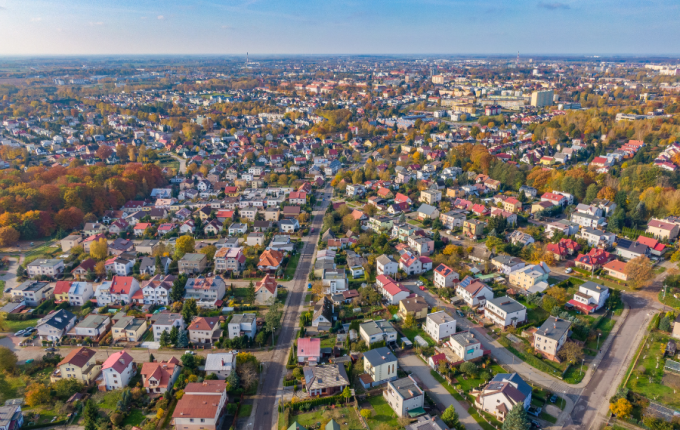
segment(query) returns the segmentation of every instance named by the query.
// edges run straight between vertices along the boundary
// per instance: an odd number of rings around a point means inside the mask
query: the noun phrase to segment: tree
[[[637,289],[647,285],[653,276],[652,264],[648,258],[643,255],[630,260],[626,265],[624,271],[627,276],[629,281],[634,289]]]
[[[524,404],[520,402],[515,405],[508,414],[503,424],[502,430],[527,430],[530,428],[530,424],[528,420],[526,412],[524,408]]]
[[[254,284],[251,280],[246,290],[245,299],[248,304],[253,304],[255,300],[255,291]]]
[[[0,227],[0,246],[4,247],[13,245],[17,243],[20,237],[20,233],[12,227]]]
[[[195,252],[195,241],[193,237],[188,235],[180,236],[176,241],[175,248],[175,258],[178,260],[182,258],[186,254]]]
[[[582,347],[575,342],[568,341],[564,343],[564,344],[558,353],[558,356],[572,364],[576,363],[583,359],[584,355]]]
[[[351,392],[349,388],[349,386],[346,386],[341,393],[343,398],[345,399],[345,402],[346,404],[351,396]]]
[[[265,316],[265,328],[268,332],[273,333],[276,329],[280,327],[281,323],[282,312],[281,307],[281,303],[277,302],[270,306],[268,313]]]
[[[194,370],[196,369],[198,365],[196,361],[196,359],[194,355],[190,353],[186,353],[181,356],[182,365],[186,368],[190,370]]]
[[[361,409],[360,414],[364,419],[367,419],[371,417],[372,415],[372,414],[371,410],[367,409]]]
[[[475,375],[477,372],[477,366],[473,363],[469,361],[467,361],[460,365],[460,371],[464,373],[469,376]]]
[[[184,298],[185,292],[185,286],[188,279],[186,274],[180,274],[174,281],[170,293],[170,299],[174,302],[178,303]]]
[[[176,346],[182,348],[184,348],[188,346],[189,342],[186,330],[181,330],[178,339]]]
[[[164,414],[164,410],[162,408],[158,408],[156,416],[156,417],[159,421],[163,416]]]
[[[209,245],[204,247],[198,252],[205,255],[208,261],[212,261],[214,258],[215,253],[217,252],[217,248],[213,245]]]
[[[74,394],[82,391],[84,387],[83,384],[72,378],[65,378],[67,379],[62,379],[50,385],[50,387],[54,392],[57,398],[63,401],[67,400]]]
[[[240,382],[239,376],[238,376],[237,372],[232,372],[227,376],[226,381],[228,390],[232,390],[237,388]]]
[[[441,418],[444,422],[449,428],[454,429],[459,428],[460,424],[459,420],[459,416],[455,409],[453,405],[449,405],[446,410],[442,413]]]
[[[237,367],[237,372],[241,381],[241,383],[245,390],[248,390],[253,387],[254,384],[256,384],[259,378],[258,377],[256,365],[252,361],[248,361]]]
[[[181,312],[186,326],[188,326],[194,316],[198,315],[198,308],[195,299],[189,299],[184,302]]]
[[[108,146],[104,145],[101,145],[97,150],[95,154],[103,161],[107,159],[113,154],[113,150]]]
[[[168,331],[166,330],[164,330],[161,335],[160,338],[160,345],[161,347],[165,347],[169,345],[170,343],[170,335]]]
[[[627,399],[623,398],[619,398],[615,403],[610,403],[609,408],[611,412],[619,418],[626,418],[632,413],[633,407]]]
[[[104,260],[108,255],[108,244],[107,239],[102,237],[98,240],[94,241],[90,246],[90,254],[94,259],[99,260]]]
[[[10,349],[4,346],[0,346],[0,371],[11,372],[16,368],[16,364],[18,360],[17,355]]]
[[[28,386],[26,390],[25,397],[25,401],[27,405],[32,407],[47,403],[52,400],[49,389],[44,384],[40,383],[35,383]]]
[[[170,331],[169,336],[170,344],[174,345],[177,343],[179,335],[179,328],[175,325],[174,324]]]
[[[409,313],[408,313],[405,318],[403,323],[404,327],[410,328],[415,326],[415,319],[413,314]]]

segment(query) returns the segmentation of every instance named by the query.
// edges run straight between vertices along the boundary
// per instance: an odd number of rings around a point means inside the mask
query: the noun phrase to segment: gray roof
[[[609,290],[608,289],[608,288],[599,284],[595,283],[591,281],[586,282],[579,287],[581,287],[585,288],[599,294]]]
[[[383,265],[395,262],[389,257],[384,254],[382,254],[375,260],[379,263],[383,264]]]
[[[303,369],[305,382],[307,389],[316,389],[349,385],[349,379],[343,364],[329,364],[327,365],[314,366],[312,367],[308,366]]]
[[[249,313],[247,314],[234,314],[232,318],[229,323],[230,324],[241,324],[243,323],[248,324],[252,324],[256,319],[256,314]]]
[[[512,385],[525,396],[525,398],[529,396],[532,392],[531,386],[524,381],[517,373],[499,373],[489,382],[507,382]]]
[[[172,324],[177,320],[182,318],[182,315],[178,313],[160,313],[152,316],[151,318],[152,324],[159,325],[163,326]]]
[[[397,359],[393,352],[386,347],[375,348],[364,353],[364,358],[374,367],[389,363],[396,362]]]
[[[62,309],[49,315],[40,320],[39,325],[47,324],[57,329],[62,330],[67,327],[72,320],[76,319],[75,315],[65,310]]]
[[[4,428],[10,428],[11,420],[18,420],[21,413],[20,408],[21,410],[21,405],[11,405],[9,406],[0,406],[0,426]]]
[[[455,334],[451,336],[451,340],[455,340],[455,342],[463,346],[473,345],[481,342],[475,338],[473,334],[468,331],[463,331],[465,332],[460,332]]]
[[[411,424],[406,426],[404,430],[449,430],[449,427],[438,417],[432,417],[428,414],[419,417],[417,422]]]
[[[63,263],[63,260],[59,259],[37,259],[27,265],[32,267],[35,266],[49,266],[47,267],[55,266],[61,263]]]
[[[536,334],[555,340],[559,340],[569,329],[572,323],[570,321],[550,316],[537,331]]]
[[[517,264],[522,263],[522,260],[516,257],[505,255],[498,255],[494,257],[493,256],[492,260],[497,262],[500,264],[508,266],[513,266]]]
[[[408,377],[403,378],[393,381],[388,382],[404,400],[409,399],[421,396],[423,392],[412,378],[407,376]]]
[[[97,328],[106,321],[109,317],[106,315],[102,315],[90,314],[76,326],[82,328]]]
[[[47,287],[50,287],[50,284],[46,282],[40,282],[32,280],[28,280],[13,289],[16,291],[27,291],[32,292],[39,291]]]
[[[207,355],[205,365],[205,371],[215,371],[232,370],[235,363],[235,355],[232,353],[212,353]]]
[[[439,312],[432,313],[427,315],[427,318],[431,320],[435,323],[437,324],[441,324],[454,321],[454,318],[448,314],[444,311],[437,311]]]
[[[507,296],[502,296],[504,297],[499,297],[486,301],[503,310],[509,314],[515,312],[520,311],[527,308],[521,304],[513,299]]]
[[[432,215],[436,209],[436,208],[430,205],[426,204],[422,204],[419,208],[417,212],[419,212],[423,213],[427,215]]]

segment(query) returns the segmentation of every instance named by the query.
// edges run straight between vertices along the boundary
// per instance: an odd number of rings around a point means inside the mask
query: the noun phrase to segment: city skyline
[[[512,54],[519,51],[528,55],[673,55],[678,53],[674,41],[680,39],[678,4],[666,0],[650,3],[604,1],[593,4],[583,1],[487,1],[473,2],[436,0],[391,2],[377,1],[368,3],[346,2],[319,3],[310,1],[276,2],[271,1],[219,2],[173,0],[168,2],[148,1],[141,4],[127,0],[119,1],[114,5],[98,1],[35,1],[27,4],[13,0],[0,0],[0,39],[10,42],[0,44],[0,56],[68,55],[223,54],[280,55],[293,54],[404,55],[421,53],[442,54]]]

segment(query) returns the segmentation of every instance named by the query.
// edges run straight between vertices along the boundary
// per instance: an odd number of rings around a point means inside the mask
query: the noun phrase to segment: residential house
[[[178,402],[172,416],[175,430],[216,430],[221,427],[224,414],[224,409],[228,401],[225,381],[217,380],[204,380],[203,382],[197,383],[190,383],[185,387],[183,396]]]
[[[484,316],[498,326],[503,329],[511,326],[515,327],[523,325],[527,320],[527,311],[526,307],[515,300],[507,296],[503,296],[488,300],[485,305]]]
[[[573,299],[568,302],[568,304],[585,313],[586,315],[597,311],[605,306],[606,302],[610,295],[609,288],[591,281],[587,281],[579,286],[579,290],[574,295]]]
[[[436,190],[426,189],[428,190],[423,190],[420,194],[419,201],[428,205],[432,205],[433,206],[437,204],[437,202],[441,201],[442,195],[442,191]]]
[[[412,255],[406,251],[401,257],[399,263],[399,268],[405,272],[409,275],[418,275],[426,272],[432,269],[432,260],[428,257]]]
[[[170,313],[162,312],[153,315],[150,319],[153,333],[154,341],[159,343],[163,332],[170,332],[174,326],[178,328],[178,332],[184,330],[185,326],[182,315],[178,313]]]
[[[128,386],[130,379],[136,374],[136,369],[132,358],[126,351],[119,351],[110,355],[104,363],[102,367],[103,382],[99,388],[108,391],[117,389],[121,389]]]
[[[257,266],[259,270],[264,272],[273,273],[277,271],[281,268],[284,256],[283,252],[272,250],[265,250],[261,255]]]
[[[161,242],[158,240],[142,240],[138,245],[137,243],[135,250],[139,253],[145,254],[152,255],[156,249],[160,246]]]
[[[518,258],[506,255],[498,255],[490,259],[491,264],[500,272],[506,275],[508,275],[512,272],[520,269],[525,267],[525,262]]]
[[[454,318],[444,311],[438,311],[427,315],[423,329],[429,336],[437,342],[441,342],[445,339],[456,333],[456,321]]]
[[[94,292],[92,284],[85,282],[72,282],[68,294],[68,301],[71,306],[82,306],[86,304],[90,299],[93,296]]]
[[[272,305],[276,299],[277,295],[277,291],[278,286],[277,282],[275,278],[268,274],[261,280],[257,282],[255,286],[255,303],[261,305]]]
[[[63,309],[51,313],[37,321],[37,332],[40,337],[40,340],[46,341],[59,342],[61,338],[67,334],[75,325],[77,321],[77,317],[71,313]]]
[[[484,228],[486,224],[482,221],[475,219],[470,219],[463,222],[463,235],[471,238],[475,238],[483,235]]]
[[[66,237],[60,240],[60,244],[63,252],[69,252],[73,248],[77,246],[81,246],[83,240],[80,235],[73,234]]]
[[[602,267],[605,272],[610,276],[617,279],[624,281],[628,281],[628,276],[626,272],[626,268],[627,264],[621,261],[617,260],[611,260]]]
[[[207,355],[204,369],[207,375],[216,375],[218,380],[225,380],[230,374],[236,370],[236,354],[231,352],[225,353],[212,353]]]
[[[514,245],[525,247],[535,242],[533,237],[527,233],[523,232],[519,230],[514,230],[508,237],[509,241]]]
[[[370,345],[377,342],[384,341],[388,343],[397,341],[397,333],[391,323],[385,320],[377,320],[375,321],[368,321],[360,324],[360,335],[367,345]]]
[[[319,363],[321,358],[321,346],[321,339],[317,338],[299,338],[297,341],[297,351],[298,363],[305,363],[311,365],[315,365]]]
[[[55,303],[68,302],[68,294],[71,287],[72,281],[57,281],[55,284],[53,295],[54,294]]]
[[[81,281],[87,279],[88,275],[94,276],[95,268],[97,261],[91,258],[88,258],[84,260],[74,269],[71,272],[75,279]]]
[[[428,313],[428,305],[424,298],[419,296],[411,298],[406,298],[399,301],[399,308],[398,315],[404,320],[408,315],[412,315],[417,320],[426,318]]]
[[[207,258],[205,254],[197,253],[187,253],[178,261],[179,274],[193,274],[202,273],[206,269],[207,265]]]
[[[148,328],[146,320],[142,318],[137,318],[130,316],[122,316],[113,325],[111,330],[112,334],[113,342],[141,342],[141,340]]]
[[[616,255],[627,261],[635,258],[642,257],[649,257],[651,254],[650,249],[648,246],[637,241],[631,241],[620,237],[617,241],[616,251]]]
[[[423,408],[424,402],[424,391],[418,385],[415,379],[408,375],[407,377],[387,382],[387,386],[383,392],[383,396],[385,400],[392,408],[398,417],[409,417],[425,413]]]
[[[14,288],[10,292],[14,302],[22,301],[25,305],[34,307],[53,296],[53,288],[50,283],[31,280],[27,280]]]
[[[524,381],[517,373],[498,373],[490,382],[480,389],[478,388],[471,391],[476,407],[493,416],[501,422],[503,422],[514,407],[519,404],[526,410],[531,406],[532,390],[531,386]]]
[[[674,239],[678,236],[680,229],[680,225],[671,223],[653,218],[648,222],[646,232],[652,234],[656,238],[669,241]]]
[[[540,282],[547,282],[550,274],[550,268],[543,262],[538,263],[540,264],[526,266],[510,273],[509,278],[509,283],[514,286],[527,290]]]
[[[572,323],[570,321],[550,316],[534,334],[534,350],[549,359],[555,361],[559,361],[558,354],[560,350],[566,341],[570,332],[570,327]]]
[[[459,284],[456,289],[456,293],[469,307],[476,308],[480,306],[483,307],[486,301],[494,298],[493,291],[486,284],[468,277],[461,282]]]
[[[576,237],[584,239],[590,246],[604,248],[604,249],[608,248],[613,245],[616,239],[616,235],[613,233],[608,233],[604,231],[592,228],[584,227]]]
[[[218,317],[196,317],[188,327],[189,337],[190,341],[195,344],[213,344],[220,339],[222,332],[220,328],[220,322]]]
[[[576,267],[582,268],[591,271],[591,272],[598,268],[602,267],[604,265],[615,258],[613,255],[607,252],[602,249],[597,248],[593,248],[586,254],[579,254],[574,261]]]
[[[64,379],[74,379],[85,385],[93,383],[96,377],[100,374],[102,366],[95,361],[96,351],[84,347],[80,347],[70,351],[68,355],[58,363],[55,370],[50,377],[50,382],[54,383]]]
[[[198,307],[212,309],[221,306],[221,301],[224,297],[226,292],[226,284],[223,278],[219,276],[198,276],[189,278],[185,286],[185,299],[196,299]]]
[[[256,314],[248,313],[243,314],[234,314],[228,324],[228,331],[229,339],[233,339],[238,337],[247,336],[252,339],[254,338],[257,332],[256,318]]]
[[[428,204],[422,204],[417,211],[417,218],[420,220],[430,219],[434,220],[439,218],[440,213],[436,208]]]
[[[167,306],[173,302],[170,297],[170,293],[175,277],[171,275],[156,275],[148,280],[143,282],[141,289],[143,297],[143,304],[148,305],[156,305]]]
[[[297,219],[285,219],[279,221],[279,228],[280,232],[290,234],[294,233],[300,228],[299,223]]]
[[[141,373],[143,385],[147,393],[154,394],[162,394],[172,388],[181,371],[182,367],[179,360],[173,356],[168,361],[152,362],[147,362],[142,365]]]
[[[225,248],[227,247],[218,249],[214,256],[215,271],[220,272],[230,271],[238,275],[246,268],[246,258],[243,252],[242,248]]]
[[[457,356],[462,361],[468,361],[475,360],[483,356],[484,352],[481,343],[471,331],[464,331],[451,335],[447,344],[447,345]]]
[[[386,256],[388,255],[383,254],[376,259],[377,275],[382,275],[389,276],[393,275],[397,273],[399,268],[399,264],[393,260],[391,256]]]
[[[64,264],[62,259],[37,259],[26,265],[26,270],[29,277],[33,278],[43,276],[54,278],[64,273]]]
[[[452,269],[448,266],[442,263],[434,270],[433,282],[435,287],[440,288],[446,288],[453,287],[455,282],[459,280],[459,274]]]
[[[232,223],[228,228],[228,233],[230,236],[237,235],[245,234],[247,232],[248,228],[247,224],[239,223]]]
[[[439,218],[443,225],[448,229],[453,229],[459,227],[463,227],[464,223],[466,219],[466,215],[463,211],[459,210],[452,210],[445,213],[441,213]]]
[[[304,380],[304,385],[310,397],[330,396],[340,394],[344,389],[350,385],[350,382],[343,363],[338,364],[329,364],[317,366],[306,366],[303,368]]]
[[[392,381],[397,379],[397,370],[398,366],[396,357],[392,351],[386,347],[379,347],[365,352],[363,357],[365,376],[361,375],[360,380],[363,386],[366,388],[382,384],[388,381]]]

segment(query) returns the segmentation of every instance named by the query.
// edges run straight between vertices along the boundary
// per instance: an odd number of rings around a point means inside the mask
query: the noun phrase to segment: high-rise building
[[[553,98],[554,94],[552,90],[546,91],[533,91],[531,98],[531,105],[536,107],[540,107],[549,106],[553,104]]]

